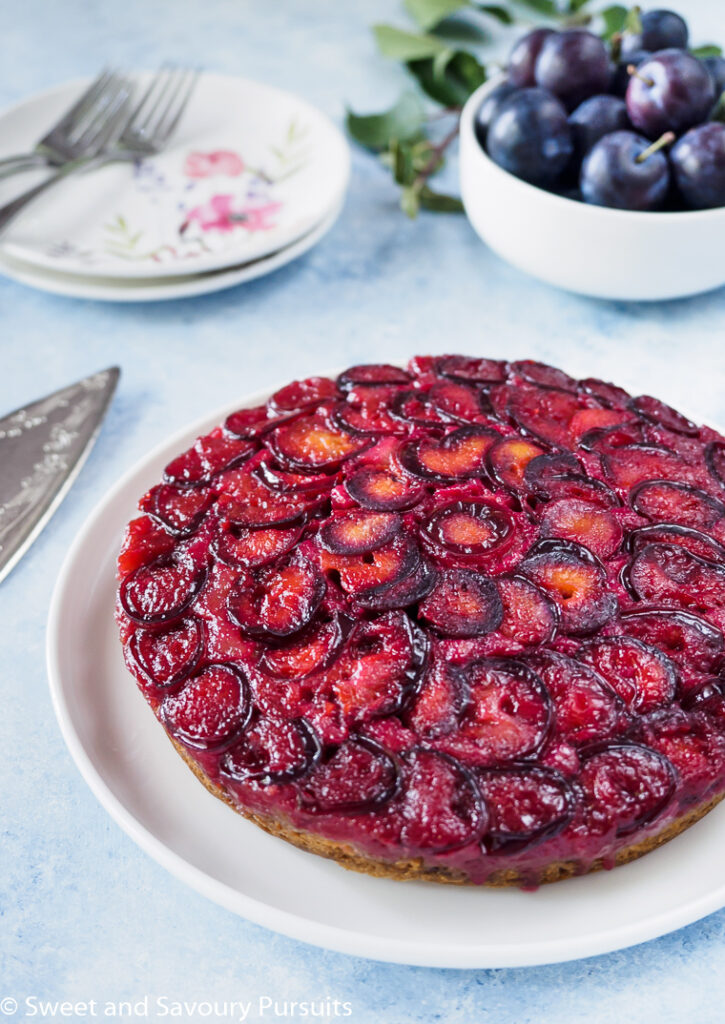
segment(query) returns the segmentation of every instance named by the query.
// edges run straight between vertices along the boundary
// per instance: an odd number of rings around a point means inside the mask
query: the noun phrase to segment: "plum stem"
[[[644,76],[638,73],[636,65],[632,64],[628,64],[627,69],[629,75],[637,78],[650,88],[651,88],[656,84],[652,78]]]
[[[661,137],[654,142],[636,157],[635,163],[642,163],[655,153],[674,142],[676,138],[675,132],[668,131],[664,133]]]
[[[614,63],[618,63],[621,55],[623,36],[621,32],[617,32],[611,37],[610,46],[611,57]]]

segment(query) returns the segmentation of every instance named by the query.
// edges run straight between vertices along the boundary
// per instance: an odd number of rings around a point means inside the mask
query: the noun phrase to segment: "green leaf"
[[[520,0],[520,4],[549,17],[557,17],[560,13],[556,3],[552,0]]]
[[[628,11],[624,23],[623,31],[633,34],[639,34],[643,31],[641,16],[641,9],[639,6],[635,6]]]
[[[600,15],[603,21],[603,28],[602,35],[604,39],[610,40],[614,35],[623,32],[628,12],[627,8],[618,4],[616,4],[601,10]]]
[[[506,7],[496,4],[476,4],[478,10],[505,25],[513,25],[515,20],[513,15]]]
[[[433,28],[446,18],[466,7],[470,6],[469,0],[405,0],[405,8],[422,29],[427,31]]]
[[[420,190],[419,197],[419,202],[421,207],[427,210],[438,212],[451,213],[458,213],[463,211],[464,207],[460,198],[434,191],[426,185]]]
[[[414,147],[411,143],[394,141],[391,146],[390,155],[394,180],[400,185],[404,186],[411,185],[415,179],[416,175],[416,169],[414,161]]]
[[[346,119],[347,130],[355,141],[367,148],[378,151],[389,149],[392,141],[409,141],[419,137],[424,120],[424,112],[419,98],[411,93],[404,93],[393,107],[379,114],[359,115],[348,109]]]
[[[569,0],[568,7],[568,13],[575,14],[581,10],[589,4],[589,0]]]
[[[723,55],[723,51],[720,46],[713,44],[707,44],[695,48],[691,50],[692,55],[701,59],[708,57],[719,57]]]
[[[421,35],[404,31],[389,25],[380,24],[373,27],[373,31],[382,56],[392,59],[407,62],[413,60],[432,58],[447,48],[444,43],[430,35]]]
[[[402,210],[410,219],[415,219],[419,211],[420,205],[420,189],[414,186],[404,187],[401,193],[400,204]]]
[[[486,70],[473,54],[463,50],[452,52],[445,62],[430,60],[408,62],[408,66],[411,72],[417,79],[425,93],[437,102],[447,107],[458,107],[464,104],[473,91],[486,81]]]

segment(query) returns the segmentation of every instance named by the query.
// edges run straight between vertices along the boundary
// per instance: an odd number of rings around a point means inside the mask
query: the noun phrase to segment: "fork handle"
[[[11,201],[0,207],[0,233],[4,230],[17,215],[36,198],[57,183],[79,171],[102,166],[102,165],[111,161],[109,155],[106,154],[91,158],[86,158],[66,163],[54,174],[39,184],[23,193]]]
[[[0,159],[0,179],[6,178],[18,173],[35,168],[45,168],[51,165],[47,157],[41,153],[34,152],[30,152],[25,154],[19,154]]]

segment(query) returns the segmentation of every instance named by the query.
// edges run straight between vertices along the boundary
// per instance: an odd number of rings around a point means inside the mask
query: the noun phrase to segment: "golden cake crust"
[[[430,881],[439,883],[461,885],[473,884],[464,872],[444,867],[427,867],[422,858],[402,859],[394,862],[365,856],[349,844],[325,838],[309,832],[297,829],[273,816],[251,811],[239,806],[217,785],[207,775],[202,768],[179,742],[170,737],[172,744],[196,777],[209,792],[266,832],[312,854],[333,860],[348,870],[401,881]],[[657,833],[617,852],[611,866],[618,866],[636,860],[679,835],[702,818],[725,797],[725,793],[720,793],[696,806],[669,823]],[[598,857],[585,872],[577,861],[560,861],[551,863],[541,870],[538,878],[524,877],[515,869],[496,871],[484,884],[489,887],[504,888],[547,884],[604,869],[603,859]]]

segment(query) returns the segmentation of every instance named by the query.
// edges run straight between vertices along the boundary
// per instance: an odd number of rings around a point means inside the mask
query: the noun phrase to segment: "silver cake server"
[[[119,367],[112,367],[82,380],[0,418],[0,582],[4,579],[25,553],[57,509],[77,476],[95,441],[115,390],[120,374]]]

